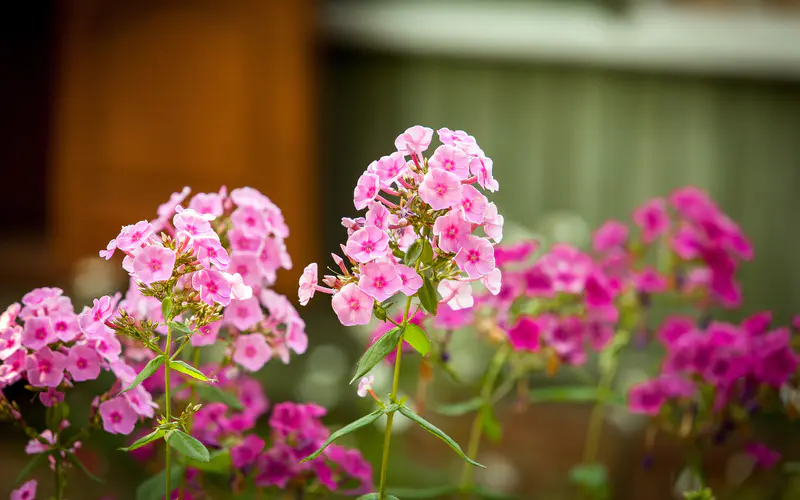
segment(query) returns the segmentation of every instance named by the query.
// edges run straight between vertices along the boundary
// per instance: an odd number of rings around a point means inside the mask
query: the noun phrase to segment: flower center
[[[157,271],[161,269],[162,265],[160,261],[154,260],[152,261],[151,262],[150,269],[153,271]]]
[[[381,289],[385,287],[386,285],[386,281],[384,277],[380,276],[375,279],[374,282],[375,287]]]
[[[38,364],[39,370],[41,373],[46,374],[50,373],[52,369],[52,365],[51,362],[44,360],[40,360]]]
[[[444,195],[447,191],[447,186],[446,186],[442,184],[439,184],[435,186],[435,193],[440,197],[444,196]]]
[[[480,254],[479,252],[475,250],[471,250],[468,255],[468,259],[472,264],[477,263],[480,259]]]
[[[39,340],[43,340],[47,337],[47,333],[45,328],[40,328],[36,330],[35,334],[35,338]]]
[[[122,417],[120,413],[119,412],[115,412],[110,415],[110,417],[111,421],[116,424],[116,423],[120,423],[122,421]]]
[[[76,362],[76,366],[80,369],[84,369],[87,368],[88,364],[86,360],[83,357]]]
[[[245,356],[249,358],[251,358],[255,357],[257,353],[255,347],[253,346],[247,346],[245,349]]]
[[[361,306],[360,302],[356,299],[350,299],[349,303],[351,310],[355,311],[360,310]]]

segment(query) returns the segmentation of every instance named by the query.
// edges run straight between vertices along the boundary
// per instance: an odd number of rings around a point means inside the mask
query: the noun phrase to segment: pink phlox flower
[[[276,486],[281,489],[285,489],[289,480],[299,474],[299,461],[292,449],[285,444],[281,443],[277,443],[268,450],[258,456],[257,462],[255,467],[256,473],[254,480],[256,486],[261,487],[265,487]]]
[[[527,240],[515,244],[499,246],[495,246],[495,257],[497,266],[502,267],[511,264],[518,264],[526,262],[539,248],[539,242],[535,240]]]
[[[495,268],[487,274],[481,277],[481,282],[490,294],[494,295],[498,295],[502,288],[502,273],[499,268]]]
[[[158,407],[156,403],[153,400],[151,395],[142,385],[138,385],[133,389],[123,394],[123,396],[135,413],[139,416],[147,418],[153,418],[155,414],[154,409]]]
[[[260,453],[264,449],[265,441],[256,435],[251,434],[247,436],[238,444],[230,449],[230,453],[233,466],[239,469],[250,465],[256,462]]]
[[[368,324],[371,318],[374,299],[354,283],[349,283],[333,296],[331,303],[333,309],[342,325],[346,326],[363,325]]]
[[[307,350],[308,344],[308,338],[305,332],[305,323],[298,317],[296,318],[292,318],[286,323],[285,338],[286,345],[297,354],[303,354]]]
[[[22,348],[22,329],[18,325],[14,325],[0,330],[0,360],[5,360]]]
[[[99,256],[107,260],[111,259],[117,248],[117,243],[116,239],[110,240],[105,249],[99,250]]]
[[[694,186],[687,186],[674,190],[669,197],[669,202],[682,217],[692,221],[698,221],[717,214],[720,211],[716,205],[704,191]]]
[[[444,144],[456,147],[468,154],[473,155],[478,155],[482,156],[484,153],[478,146],[475,138],[462,130],[457,130],[453,131],[448,128],[442,128],[437,131],[440,141]]]
[[[398,152],[408,156],[412,156],[419,155],[428,149],[432,139],[433,133],[433,129],[423,126],[417,125],[407,129],[404,133],[400,134],[395,141],[395,146]]]
[[[193,210],[203,215],[208,214],[218,217],[222,216],[224,212],[223,205],[224,195],[217,193],[196,193],[189,202],[188,208]]]
[[[490,202],[487,206],[483,220],[483,228],[485,235],[496,243],[500,243],[503,238],[504,217],[498,213],[498,209],[494,202]]]
[[[473,320],[472,312],[468,309],[453,310],[448,304],[440,304],[437,311],[437,315],[433,317],[433,323],[436,328],[440,328],[446,330],[455,330],[471,324]]]
[[[571,316],[560,318],[555,318],[549,315],[543,315],[538,318],[542,323],[541,335],[546,344],[553,348],[558,355],[566,362],[570,364],[579,365],[585,362],[586,355],[583,348],[584,332],[585,330],[582,319],[576,316]]]
[[[242,277],[244,284],[253,287],[260,287],[262,276],[258,256],[255,252],[237,251],[233,251],[230,256],[229,264],[226,271],[230,273],[237,273]]]
[[[438,238],[437,245],[440,249],[446,252],[457,253],[461,248],[462,244],[471,233],[471,226],[464,218],[462,212],[458,210],[451,210],[446,214],[437,218],[433,227],[433,232]]]
[[[499,188],[499,182],[493,178],[493,162],[490,157],[476,156],[470,160],[470,170],[477,178],[477,182],[481,187],[495,193]]]
[[[52,326],[52,320],[48,317],[34,317],[28,319],[25,323],[22,335],[22,344],[32,350],[38,350],[49,344],[57,341],[58,339]]]
[[[432,156],[429,160],[429,167],[439,169],[455,174],[461,180],[467,179],[470,175],[469,167],[470,159],[467,154],[453,146],[445,144],[437,148]]]
[[[299,281],[298,295],[300,304],[304,306],[308,304],[308,303],[315,293],[315,287],[318,286],[318,267],[316,263],[310,263],[304,270]]]
[[[352,234],[348,239],[346,247],[346,252],[348,256],[361,263],[366,263],[377,258],[385,256],[388,252],[389,237],[385,232],[374,226],[366,226]]]
[[[462,193],[461,208],[466,219],[473,224],[483,224],[484,218],[488,205],[488,199],[475,188],[469,184],[462,186]]]
[[[193,347],[205,346],[212,345],[216,342],[222,321],[217,321],[198,327],[196,333],[191,337],[190,341]]]
[[[372,388],[374,381],[374,375],[370,375],[363,377],[360,381],[358,386],[357,395],[362,398],[366,396]]]
[[[386,232],[390,223],[392,223],[392,215],[389,211],[383,204],[375,202],[370,204],[365,218],[366,220],[366,225],[374,226]]]
[[[647,267],[641,271],[634,274],[634,283],[637,290],[644,293],[661,293],[667,291],[668,287],[668,283],[667,278],[658,273],[658,271],[651,267]]]
[[[409,297],[413,296],[423,285],[423,278],[412,268],[402,264],[395,264],[396,271],[401,283],[400,291],[404,294]]]
[[[746,445],[745,449],[746,453],[754,459],[758,468],[765,469],[769,469],[775,466],[781,460],[781,454],[771,449],[762,443],[756,442],[751,442]]]
[[[645,203],[636,209],[633,214],[633,221],[642,229],[642,238],[645,244],[651,244],[660,236],[669,230],[669,217],[667,213],[665,200],[662,198],[655,198]]]
[[[63,290],[55,287],[41,287],[32,290],[24,295],[22,299],[23,305],[30,309],[37,310],[48,308],[54,301],[63,295]],[[22,313],[17,312],[23,316],[22,319],[26,319]]]
[[[595,270],[586,278],[585,287],[585,297],[587,306],[591,308],[604,308],[612,305],[615,294],[610,285],[609,281],[603,273]]]
[[[377,175],[365,172],[359,179],[354,190],[354,205],[357,210],[361,210],[367,207],[368,204],[375,200],[380,191],[380,179]]]
[[[348,237],[352,235],[356,231],[364,227],[366,223],[366,219],[363,217],[359,217],[354,219],[346,217],[341,218],[341,225],[346,228],[348,233]]]
[[[13,491],[10,496],[10,500],[35,500],[37,488],[37,481],[34,479],[24,483],[17,489]]]
[[[200,293],[201,300],[202,300],[211,307],[216,303],[226,306],[231,302],[231,287],[228,280],[221,272],[213,270],[207,270],[203,269],[192,274],[192,288]]]
[[[265,338],[261,333],[252,333],[254,334],[241,335],[236,339],[234,347],[233,361],[247,370],[253,372],[260,370],[269,360],[272,355],[272,351]]]
[[[55,312],[50,315],[53,330],[57,338],[63,342],[69,342],[75,339],[77,335],[81,333],[77,315],[73,312]]]
[[[227,250],[222,245],[218,238],[210,237],[197,238],[193,242],[193,248],[198,259],[205,268],[215,267],[221,271],[227,270],[230,260]]]
[[[146,244],[154,234],[152,226],[148,221],[143,220],[132,225],[124,226],[119,234],[116,238],[116,248],[128,253],[137,250]]]
[[[615,332],[615,326],[619,316],[617,308],[611,305],[600,308],[592,308],[587,311],[586,317],[584,323],[584,335],[591,346],[597,351],[602,351],[609,343],[612,339]]]
[[[238,206],[251,206],[258,209],[266,209],[274,205],[272,201],[265,195],[256,189],[251,187],[241,187],[231,191],[230,196],[231,200]]]
[[[759,336],[767,331],[772,321],[772,311],[763,311],[746,318],[742,323],[742,330],[752,337]]]
[[[384,156],[377,160],[372,162],[368,168],[368,171],[378,176],[381,183],[385,186],[390,186],[408,171],[408,166],[402,153],[396,152],[388,156]]]
[[[137,371],[126,363],[123,359],[119,359],[109,363],[109,367],[114,375],[119,380],[123,387],[129,386],[133,381],[137,375]],[[126,349],[126,355],[129,353]]]
[[[575,294],[582,293],[586,281],[593,268],[592,259],[569,244],[559,243],[554,245],[548,253],[543,256],[538,263],[542,270],[551,280],[552,287],[555,291]]]
[[[69,349],[66,368],[73,380],[77,382],[96,379],[99,375],[101,370],[101,360],[96,350],[84,345],[76,345]]]
[[[227,232],[228,239],[230,243],[231,251],[241,251],[258,252],[261,248],[263,237],[258,235],[249,234],[240,229],[234,228]]]
[[[261,308],[258,298],[252,297],[245,300],[232,300],[229,305],[225,308],[224,319],[227,323],[231,324],[241,331],[247,330],[260,322],[264,319],[264,314]]]
[[[26,368],[26,351],[21,349],[8,356],[0,366],[0,388],[8,386],[16,382],[22,378]]]
[[[384,301],[399,291],[402,286],[402,283],[393,264],[389,262],[382,261],[380,262],[371,262],[362,266],[360,272],[361,275],[358,284],[359,288],[379,302]]]
[[[268,309],[270,322],[281,323],[287,322],[290,318],[299,316],[289,300],[284,296],[270,289],[265,289],[261,291],[260,298],[262,305]]]
[[[27,373],[27,378],[30,384],[35,387],[56,387],[62,382],[67,362],[66,356],[59,352],[55,352],[45,347],[30,355],[26,358],[25,365]]]
[[[266,237],[263,241],[258,253],[258,262],[261,269],[261,273],[269,283],[275,282],[276,271],[281,268],[287,269],[291,269],[292,263],[283,240],[271,237]]]
[[[393,234],[398,247],[401,251],[406,252],[414,241],[418,240],[418,237],[413,227],[409,225],[398,229],[392,230],[392,234]]]
[[[253,289],[244,283],[243,277],[238,273],[231,274],[226,272],[221,272],[222,275],[230,286],[231,292],[230,296],[232,300],[246,300],[254,295]]]
[[[191,189],[186,185],[181,191],[172,193],[169,200],[163,204],[161,204],[157,210],[157,215],[161,218],[166,218],[172,215],[176,209],[188,196],[191,192]]]
[[[133,267],[134,271],[132,277],[146,285],[149,285],[157,281],[166,281],[171,277],[176,258],[176,251],[157,245],[151,245],[138,251],[133,262]]]
[[[755,355],[754,364],[754,372],[760,382],[775,387],[781,387],[797,370],[800,358],[791,347],[791,335],[788,328],[779,328],[753,339],[754,344],[751,350]]]
[[[419,197],[435,210],[441,210],[460,205],[462,197],[462,186],[459,179],[455,174],[439,169],[430,169],[425,175],[423,180],[419,187]]]
[[[513,348],[518,351],[523,351],[538,352],[541,348],[539,341],[542,330],[542,325],[537,319],[529,316],[521,316],[513,327],[508,330],[508,338]]]
[[[455,256],[455,260],[459,268],[466,273],[472,278],[477,278],[485,275],[491,272],[495,267],[494,251],[491,243],[486,239],[475,236],[467,236],[462,242],[462,247]]]
[[[133,432],[137,419],[137,414],[126,399],[122,396],[118,396],[101,403],[99,409],[104,429],[109,433],[127,435]]]
[[[104,333],[108,328],[105,324],[106,320],[110,319],[114,312],[114,306],[111,296],[104,296],[99,299],[95,299],[91,309],[85,309],[82,313],[78,315],[78,322],[82,332],[89,338],[93,338],[100,334]]]
[[[43,453],[49,450],[56,442],[56,440],[52,430],[48,429],[40,433],[40,437],[49,444],[42,443],[39,439],[31,439],[27,444],[25,448],[25,454],[31,455]]]
[[[616,248],[624,245],[628,238],[629,231],[627,226],[621,222],[616,220],[609,220],[604,223],[594,232],[592,240],[593,248],[596,252],[604,252],[610,249]]]
[[[244,408],[244,411],[256,417],[259,417],[267,412],[269,408],[269,402],[259,382],[251,378],[240,376],[235,382],[235,388],[238,394],[238,397]]]
[[[442,280],[438,285],[437,289],[442,298],[441,302],[448,305],[452,309],[456,311],[458,310],[470,308],[474,305],[474,299],[472,293],[472,286],[467,282],[452,280]]]
[[[662,385],[657,378],[633,385],[628,393],[628,408],[631,413],[655,416],[659,414],[663,405],[666,401],[666,397]]]

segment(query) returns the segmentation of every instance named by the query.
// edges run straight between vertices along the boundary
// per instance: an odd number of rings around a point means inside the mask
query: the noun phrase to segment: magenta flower
[[[441,302],[449,306],[452,310],[457,311],[462,309],[471,308],[474,304],[471,285],[467,282],[452,280],[442,280],[439,284],[437,289],[442,298]]]
[[[49,317],[34,317],[26,320],[22,336],[22,344],[32,350],[38,350],[49,344],[58,340],[52,327],[51,321]]]
[[[587,278],[593,267],[592,258],[568,244],[559,243],[554,245],[549,252],[542,257],[539,262],[542,271],[550,278],[552,287],[555,291],[576,294],[582,293]]]
[[[194,273],[191,280],[193,289],[200,292],[200,299],[212,307],[216,302],[226,307],[231,301],[231,287],[227,279],[221,272],[212,270],[201,270]]]
[[[205,268],[215,267],[219,270],[227,270],[230,260],[227,250],[221,244],[218,238],[210,237],[196,238],[193,243],[193,248],[198,259]]]
[[[775,466],[781,460],[781,454],[771,449],[762,443],[756,442],[751,442],[746,445],[745,452],[755,459],[757,467],[763,469],[769,469]]]
[[[669,229],[669,218],[666,209],[666,201],[662,198],[656,198],[645,203],[636,209],[633,214],[633,221],[642,229],[642,238],[645,244],[649,244],[653,242],[661,235],[666,233]]]
[[[31,439],[27,444],[25,448],[25,454],[32,455],[42,453],[47,451],[52,447],[49,445],[54,445],[56,441],[52,430],[48,429],[40,433],[40,437],[48,444],[43,443],[38,439]]]
[[[423,279],[413,268],[400,264],[395,264],[396,271],[401,283],[400,291],[411,298],[423,285]]]
[[[13,491],[10,496],[10,500],[34,500],[36,495],[37,487],[37,480],[30,480],[30,481],[23,483],[20,488]]]
[[[746,318],[742,323],[742,329],[751,336],[759,336],[767,331],[772,321],[772,312],[768,311],[763,311]]]
[[[494,249],[491,243],[486,239],[475,236],[468,236],[462,243],[462,247],[456,255],[455,260],[459,268],[466,273],[472,278],[477,278],[486,275],[495,268]]]
[[[380,303],[392,296],[400,290],[402,283],[393,264],[389,262],[383,261],[381,262],[372,262],[364,265],[361,269],[361,275],[358,284],[359,288],[374,298]]]
[[[146,285],[150,284],[157,281],[163,281],[167,280],[171,277],[176,258],[176,253],[172,250],[161,246],[151,245],[140,250],[134,258],[132,277]]]
[[[519,351],[521,350],[533,352],[538,352],[540,349],[540,344],[539,342],[542,326],[537,319],[529,316],[521,316],[513,327],[508,330],[508,334],[509,340],[514,349]]]
[[[380,257],[384,257],[387,253],[389,249],[388,245],[389,241],[389,237],[385,232],[374,226],[367,226],[354,232],[348,239],[346,247],[346,251],[348,256],[361,263],[366,263]]]
[[[0,360],[5,360],[22,348],[21,338],[22,336],[20,328],[15,325],[15,327],[10,327],[0,331]]]
[[[365,172],[359,179],[354,191],[354,204],[357,210],[362,210],[370,203],[375,200],[380,191],[380,179],[377,175]]]
[[[366,293],[354,283],[349,283],[333,296],[331,303],[334,310],[341,324],[345,326],[364,325],[369,323],[371,318],[374,300],[371,296]]]
[[[627,241],[629,232],[628,227],[620,221],[614,220],[609,220],[604,223],[594,232],[592,241],[595,252],[602,252],[622,246]]]
[[[479,156],[472,158],[470,164],[470,171],[477,177],[477,181],[480,186],[492,192],[499,190],[499,184],[493,177],[492,171],[493,169],[493,162],[490,158]]]
[[[695,329],[695,322],[693,318],[686,316],[672,316],[667,318],[657,332],[657,338],[668,347],[673,345],[682,337]]]
[[[154,233],[152,226],[148,221],[142,220],[133,225],[124,226],[116,239],[115,247],[130,254],[139,249],[145,244]],[[110,251],[112,249],[106,248]]]
[[[384,186],[389,186],[396,181],[408,170],[408,166],[402,153],[396,152],[388,156],[384,156],[370,164],[368,171],[377,175]]]
[[[265,337],[260,333],[252,333],[254,334],[242,335],[237,338],[234,347],[233,361],[247,370],[253,372],[260,370],[269,360],[272,355],[272,351],[266,341]]]
[[[667,291],[668,287],[668,282],[666,278],[657,272],[658,271],[651,267],[647,267],[634,275],[634,283],[638,291],[646,293],[661,293]]]
[[[465,180],[470,176],[469,167],[470,157],[462,151],[450,145],[442,145],[436,149],[433,155],[429,160],[429,167],[440,169],[454,174],[460,179]]]
[[[395,146],[398,152],[408,156],[421,155],[429,146],[432,140],[433,130],[427,127],[417,125],[407,129],[403,134],[399,135],[395,141]]]
[[[628,396],[628,406],[631,413],[655,416],[659,414],[662,406],[666,402],[666,397],[658,379],[646,381],[635,385],[630,389]]]
[[[488,206],[488,199],[475,188],[469,184],[462,187],[462,195],[461,206],[465,219],[474,224],[483,224],[485,214]]]
[[[264,315],[257,297],[251,297],[250,299],[244,300],[232,300],[229,305],[225,308],[224,319],[227,323],[232,324],[241,331],[247,330],[264,319]]]
[[[471,233],[471,226],[464,218],[460,210],[451,210],[446,214],[436,219],[434,223],[433,232],[438,238],[437,246],[445,252],[457,253],[461,249],[462,243]]]
[[[81,329],[87,337],[92,338],[105,332],[108,328],[104,323],[112,316],[114,309],[114,302],[110,296],[104,296],[99,299],[94,299],[93,307],[89,310],[84,310],[78,317],[78,322]]]
[[[298,460],[294,451],[287,444],[279,443],[274,445],[266,452],[259,455],[256,467],[256,474],[254,481],[256,486],[261,487],[277,486],[278,488],[285,489],[289,480],[299,473]]]
[[[214,322],[197,328],[196,333],[190,339],[192,346],[196,347],[212,345],[216,342],[222,321],[216,321]]]
[[[139,416],[147,418],[153,418],[155,414],[154,410],[157,406],[153,401],[151,394],[140,384],[133,389],[123,394],[123,396],[135,413]]]
[[[461,204],[462,186],[459,179],[456,175],[440,169],[430,169],[419,186],[419,197],[428,204],[435,210],[446,209]]]
[[[503,237],[504,217],[498,213],[498,210],[494,202],[490,202],[487,206],[484,216],[483,223],[483,227],[485,235],[496,243],[500,243]]]
[[[614,294],[610,286],[607,278],[600,272],[594,270],[587,278],[585,284],[585,296],[587,305],[591,308],[602,308],[611,306],[613,302]]]
[[[245,437],[238,445],[231,447],[230,452],[233,466],[239,469],[254,464],[265,445],[265,441],[259,437],[253,434],[252,434]]]
[[[39,387],[56,387],[62,382],[67,362],[67,357],[59,352],[54,352],[47,348],[42,348],[37,352],[26,357],[26,368],[28,381],[32,386]]]
[[[104,428],[107,433],[129,435],[133,430],[137,420],[137,415],[131,406],[124,397],[117,396],[100,404],[99,409]]]
[[[300,304],[304,306],[307,304],[314,295],[318,280],[318,267],[316,263],[310,263],[304,270],[299,281],[298,295]]]
[[[68,351],[66,368],[73,380],[77,382],[96,379],[99,376],[101,368],[100,363],[100,357],[95,350],[84,345],[76,345]]]

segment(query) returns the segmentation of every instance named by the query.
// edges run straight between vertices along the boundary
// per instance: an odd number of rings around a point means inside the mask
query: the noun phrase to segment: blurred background
[[[157,205],[187,184],[197,192],[248,185],[260,189],[282,208],[292,232],[287,244],[296,268],[279,276],[278,291],[295,298],[297,276],[308,261],[324,259],[345,238],[339,217],[353,214],[352,187],[369,162],[392,151],[395,137],[412,124],[468,130],[493,159],[501,190],[494,198],[506,219],[509,239],[531,236],[587,245],[591,229],[609,217],[625,219],[636,204],[690,183],[708,190],[754,241],[757,259],[741,269],[747,307],[729,318],[769,308],[783,324],[800,310],[800,237],[797,228],[800,200],[800,0],[362,0],[315,2],[308,0],[137,0],[40,0],[6,5],[0,32],[0,160],[5,188],[0,199],[0,298],[7,305],[35,286],[62,286],[78,305],[127,284],[117,262],[98,259],[97,252],[126,224],[154,216]],[[529,498],[576,498],[565,482],[569,467],[581,458],[589,407],[543,406],[522,411],[501,410],[505,438],[478,457],[491,468],[477,476],[482,483]],[[315,400],[331,408],[330,425],[344,424],[369,408],[345,384],[365,344],[365,331],[344,331],[323,299],[303,310],[310,338],[310,351],[287,367],[271,362],[263,376],[270,399]],[[668,499],[684,450],[669,440],[658,441],[654,468],[643,470],[642,422],[611,414],[602,449],[619,499]],[[411,430],[393,445],[392,484],[422,486],[456,479],[461,466],[441,443]],[[132,498],[131,486],[148,473],[112,449],[123,441],[98,438],[88,445],[109,451],[97,455],[92,467],[110,480],[73,493],[73,498]],[[0,496],[5,494],[24,463],[23,440],[12,427],[0,427]],[[774,473],[748,479],[733,498],[800,498],[789,479]],[[740,441],[707,456],[711,480],[727,491],[744,476],[735,459]],[[790,458],[800,458],[798,434],[779,422],[767,422],[761,431]],[[477,376],[490,349],[471,344],[465,331],[463,355],[455,361],[467,378]],[[431,417],[461,443],[466,441],[470,420]],[[378,465],[377,427],[353,438]],[[446,402],[468,399],[470,392],[440,383],[436,391]],[[405,386],[413,392],[413,369]]]

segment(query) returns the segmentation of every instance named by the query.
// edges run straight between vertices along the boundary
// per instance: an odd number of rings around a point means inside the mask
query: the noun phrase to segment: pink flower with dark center
[[[264,215],[263,211],[252,206],[243,206],[236,209],[231,215],[231,220],[233,227],[241,230],[248,234],[259,235],[263,235],[267,234],[268,230],[267,224]]]
[[[380,190],[380,179],[377,175],[365,172],[359,179],[354,190],[354,204],[357,210],[363,210],[370,202],[374,201]]]
[[[254,463],[265,446],[265,441],[259,437],[253,434],[252,434],[245,437],[240,444],[239,444],[230,448],[230,453],[233,466],[240,469]]]
[[[0,331],[0,360],[5,360],[22,348],[21,340],[22,336],[21,329],[16,326],[14,327],[10,327]]]
[[[494,250],[492,244],[486,239],[475,236],[468,236],[462,243],[462,247],[456,255],[455,260],[459,268],[466,273],[472,278],[477,278],[485,275],[491,272],[495,267]]]
[[[361,269],[361,275],[358,284],[359,288],[374,298],[380,303],[392,296],[400,290],[402,283],[392,262],[382,262],[372,262],[364,265]]]
[[[121,345],[113,331],[106,331],[101,334],[94,337],[92,341],[94,349],[104,358],[109,362],[113,362],[118,360],[121,353]]]
[[[237,338],[234,347],[233,361],[247,370],[253,372],[260,370],[269,360],[272,355],[272,351],[262,333],[252,333],[254,334],[242,335]]]
[[[220,321],[216,321],[212,323],[198,327],[196,333],[190,339],[192,346],[197,347],[211,345],[216,342],[219,330],[222,322]]]
[[[188,207],[189,208],[203,215],[208,214],[217,217],[222,216],[224,212],[223,205],[224,196],[218,193],[197,193],[191,200]]]
[[[29,383],[35,387],[56,387],[62,382],[67,362],[67,357],[59,352],[54,352],[47,348],[43,348],[35,353],[28,356],[25,361],[25,366]]]
[[[83,345],[76,345],[69,350],[67,357],[67,362],[66,369],[70,374],[73,380],[77,382],[96,379],[99,375],[101,370],[100,361],[100,357],[97,352],[93,349]]]
[[[388,156],[384,156],[371,164],[368,170],[378,176],[381,183],[385,186],[389,186],[404,174],[408,170],[408,166],[402,153],[396,152]]]
[[[228,239],[230,243],[231,251],[241,251],[258,252],[262,243],[262,237],[258,235],[249,234],[240,229],[235,228],[227,232]]]
[[[602,252],[622,246],[627,241],[629,232],[628,227],[620,221],[614,220],[609,220],[604,223],[594,232],[592,240],[593,247],[596,252]]]
[[[299,281],[298,295],[300,304],[304,306],[307,304],[314,295],[316,287],[318,283],[318,267],[316,263],[310,263],[304,270]]]
[[[754,458],[756,462],[756,466],[762,469],[769,469],[775,466],[781,460],[781,454],[771,449],[762,443],[756,442],[751,442],[746,445],[745,450],[750,456]]]
[[[167,248],[155,245],[151,245],[140,250],[136,255],[133,262],[133,270],[132,277],[146,285],[152,284],[154,282],[167,280],[171,277],[176,258],[175,251]]]
[[[37,480],[31,480],[21,485],[21,487],[13,491],[10,496],[10,500],[35,500],[36,493],[37,489]]]
[[[152,226],[148,221],[142,220],[133,225],[124,226],[116,239],[116,248],[128,252],[132,252],[142,247],[154,233]]]
[[[514,349],[519,351],[521,350],[533,352],[538,352],[541,348],[539,341],[542,327],[539,321],[535,318],[528,316],[521,316],[513,327],[508,330],[508,334],[509,340]]]
[[[78,322],[77,315],[72,312],[55,312],[49,315],[50,317],[54,333],[58,339],[64,342],[69,342],[75,339],[75,338],[81,331]]]
[[[137,420],[137,415],[129,403],[124,397],[118,396],[104,402],[100,404],[99,409],[103,424],[104,429],[111,434],[118,434],[129,435],[133,430]]]
[[[642,229],[642,238],[645,244],[649,244],[653,242],[660,236],[669,230],[669,218],[666,209],[666,201],[662,198],[656,198],[647,202],[636,209],[633,214],[633,221]]]
[[[593,268],[593,263],[590,257],[568,244],[559,243],[554,245],[549,252],[542,257],[538,264],[543,272],[550,278],[552,288],[556,291],[577,294],[583,291],[586,279]]]
[[[455,174],[439,169],[430,169],[419,186],[419,197],[435,210],[446,209],[460,204],[462,193],[462,186],[459,179]]]
[[[227,270],[230,260],[227,250],[223,247],[218,239],[213,237],[206,237],[202,238],[198,238],[193,241],[193,248],[198,259],[205,268],[215,267],[219,270]]]
[[[229,264],[225,272],[237,273],[242,277],[244,284],[253,287],[259,287],[261,283],[262,277],[258,254],[253,252],[235,251],[230,256]]]
[[[138,385],[133,389],[123,394],[123,396],[135,413],[139,416],[147,418],[153,418],[155,414],[154,409],[158,407],[153,401],[151,394],[147,391],[143,385]]]
[[[224,319],[227,323],[232,324],[241,331],[247,330],[264,319],[264,315],[257,297],[252,297],[246,300],[232,300],[229,305],[225,308]]]
[[[396,271],[401,283],[400,291],[411,298],[423,285],[423,279],[413,268],[400,264],[395,264]]]
[[[666,397],[658,380],[651,380],[634,385],[629,391],[628,398],[628,406],[631,413],[655,416],[659,414],[663,405],[666,401]]]
[[[438,237],[437,246],[442,250],[446,252],[457,253],[461,249],[462,243],[471,233],[471,226],[464,218],[460,210],[452,210],[435,220],[433,228],[433,233]]]
[[[354,283],[349,283],[333,296],[331,303],[333,309],[342,325],[346,326],[363,325],[369,324],[372,314],[374,299],[366,293]]]
[[[346,247],[346,251],[348,256],[361,263],[367,263],[377,258],[384,257],[388,251],[389,237],[385,232],[374,226],[367,226],[353,233],[348,239]]]
[[[421,155],[429,146],[432,140],[433,130],[427,127],[417,125],[407,129],[405,132],[398,136],[395,142],[395,146],[398,152],[408,156]]]
[[[491,201],[487,206],[484,216],[483,223],[483,228],[485,235],[496,243],[500,243],[503,237],[504,217],[498,213],[497,206]]]
[[[218,271],[205,269],[195,272],[192,276],[192,287],[200,293],[201,300],[211,306],[217,303],[227,307],[231,300],[231,287],[228,281],[222,273]]]
[[[386,231],[390,222],[391,214],[387,208],[382,204],[377,202],[369,204],[369,209],[366,215],[366,225],[374,226],[384,231]]]
[[[429,164],[430,168],[437,168],[454,174],[460,179],[464,180],[470,176],[469,167],[470,157],[466,154],[453,146],[445,144],[437,148],[432,156],[429,160]]]
[[[442,280],[438,285],[437,289],[442,298],[441,302],[448,305],[454,311],[470,308],[474,305],[474,299],[472,293],[472,286],[467,282],[452,280]]]
[[[52,323],[50,317],[34,317],[26,320],[22,335],[22,344],[32,350],[38,350],[49,344],[57,341],[58,339],[52,327]]]
[[[210,222],[214,217],[210,215],[203,215],[191,209],[183,209],[177,206],[177,212],[173,218],[173,225],[178,233],[186,235],[190,239],[211,237],[213,238],[216,234],[211,227]]]
[[[487,157],[476,156],[471,159],[470,164],[470,170],[477,178],[478,184],[485,189],[495,193],[499,188],[499,183],[493,177],[492,171],[493,169],[493,161]]]
[[[21,379],[25,371],[26,359],[25,349],[21,349],[8,356],[0,366],[0,388],[2,388],[10,385]]]
[[[483,224],[484,218],[488,204],[487,198],[471,185],[464,185],[462,188],[462,195],[461,206],[465,219],[474,224]]]
[[[607,278],[601,272],[595,271],[588,276],[585,285],[585,292],[586,304],[591,308],[604,308],[612,305],[614,297],[614,293]]]
[[[91,310],[85,309],[78,317],[78,322],[81,329],[87,337],[91,338],[105,332],[108,328],[104,323],[112,316],[114,309],[114,304],[111,297],[104,296],[99,299],[94,299],[94,303]]]

